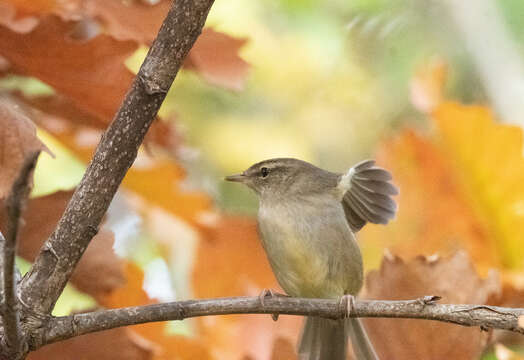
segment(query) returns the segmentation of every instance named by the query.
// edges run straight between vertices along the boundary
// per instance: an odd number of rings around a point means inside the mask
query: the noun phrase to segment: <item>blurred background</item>
[[[105,233],[96,237],[54,311],[60,315],[92,309],[205,297],[256,295],[264,288],[278,288],[257,239],[255,215],[258,207],[255,196],[239,185],[224,182],[221,178],[270,157],[296,157],[333,171],[344,171],[362,159],[376,158],[381,166],[391,170],[400,189],[398,218],[388,226],[367,225],[359,235],[368,276],[362,297],[385,299],[414,298],[430,294],[442,295],[444,302],[524,306],[524,170],[522,132],[524,121],[524,2],[517,0],[478,0],[473,3],[459,0],[324,0],[267,0],[263,1],[217,0],[208,16],[207,27],[177,77],[142,148],[111,207],[103,226]],[[31,202],[26,213],[25,237],[21,237],[19,264],[25,271],[52,229],[82,175],[101,134],[110,121],[140,65],[169,6],[169,0],[38,0],[0,0],[0,96],[36,125],[38,137],[55,157],[43,152],[38,163]],[[292,359],[301,319],[283,316],[276,324],[267,317],[250,315],[195,319],[176,323],[147,325],[83,337],[74,342],[58,343],[33,354],[31,358],[73,358],[82,348],[87,359]],[[374,320],[366,323],[378,349],[384,359],[521,359],[522,338],[505,333],[487,332],[450,325],[408,320]],[[0,163],[0,169],[15,169],[16,160]],[[116,343],[125,351],[118,355],[108,344]],[[3,119],[5,129],[14,126]]]

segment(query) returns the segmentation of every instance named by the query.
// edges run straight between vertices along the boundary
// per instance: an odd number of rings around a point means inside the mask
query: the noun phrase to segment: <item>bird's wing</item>
[[[352,167],[346,174],[342,175],[339,185],[345,193],[342,200],[343,206],[348,223],[353,231],[358,231],[368,222],[379,224],[385,224],[394,217],[397,209],[397,205],[391,196],[398,194],[398,189],[391,183],[392,177],[389,172],[379,167],[375,166],[375,161],[371,160],[365,160]]]

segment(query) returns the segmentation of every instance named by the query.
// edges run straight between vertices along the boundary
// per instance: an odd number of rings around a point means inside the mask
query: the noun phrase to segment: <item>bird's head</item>
[[[235,175],[227,176],[224,180],[242,183],[249,187],[261,196],[273,195],[282,196],[286,195],[293,196],[317,193],[336,187],[337,181],[339,175],[321,169],[311,164],[301,160],[290,158],[277,158],[262,161],[253,165],[243,172]]]

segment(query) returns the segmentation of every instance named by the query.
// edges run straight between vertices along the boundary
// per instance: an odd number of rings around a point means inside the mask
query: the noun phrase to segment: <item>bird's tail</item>
[[[378,357],[362,325],[361,321],[357,318],[350,318],[347,325],[348,333],[352,343],[354,353],[357,360],[378,360]]]
[[[357,360],[376,360],[378,359],[368,338],[358,318],[353,318],[341,320],[334,320],[316,317],[307,317],[305,323],[298,349],[300,360],[345,360],[347,351],[347,341],[348,335],[351,339],[355,355]]]

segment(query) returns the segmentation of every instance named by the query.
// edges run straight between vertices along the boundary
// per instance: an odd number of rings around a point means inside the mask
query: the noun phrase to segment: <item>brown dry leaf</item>
[[[462,303],[485,304],[489,297],[500,292],[500,283],[497,275],[493,273],[485,280],[479,278],[470,259],[464,252],[459,252],[447,258],[420,256],[406,262],[397,257],[385,256],[380,269],[369,273],[366,280],[366,299],[398,300],[413,299],[428,295],[442,295],[442,303]],[[366,319],[365,323],[370,337],[380,357],[386,359],[440,359],[478,359],[485,347],[489,334],[477,328],[470,328],[433,321],[398,319]]]
[[[101,230],[92,240],[74,272],[71,279],[72,283],[80,290],[98,299],[105,294],[120,286],[124,281],[123,266],[121,260],[117,257],[112,248],[114,239],[112,232],[107,230]],[[20,231],[18,254],[31,263],[38,254],[43,243],[50,236],[73,193],[64,191],[29,200],[23,214],[24,224]],[[5,229],[5,212],[0,210],[0,229]]]
[[[45,346],[35,352],[31,352],[27,358],[29,360],[46,360],[50,359],[71,360],[151,360],[156,349],[152,343],[126,328],[115,328],[117,329],[108,330],[80,336],[64,341]]]
[[[150,45],[156,36],[161,25],[170,8],[171,1],[167,0],[162,0],[154,5],[147,4],[142,1],[102,0],[85,0],[83,3],[83,9],[84,13],[100,22],[108,33],[118,40],[133,40],[141,43]]]
[[[44,96],[27,97],[17,91],[10,94],[27,107],[37,125],[47,131],[58,139],[84,161],[88,162],[92,157],[95,148],[102,134],[101,130],[105,130],[111,119],[97,117],[79,108],[70,100],[59,94]],[[175,156],[182,141],[182,137],[177,130],[173,120],[165,121],[157,118],[152,124],[146,135],[144,142],[146,146],[157,146]]]
[[[430,113],[440,105],[444,99],[443,91],[446,80],[447,70],[447,64],[442,58],[435,58],[430,61],[422,65],[416,72],[410,83],[410,96],[413,106],[420,111],[424,113]]]
[[[14,92],[10,94],[23,104],[28,106],[32,110],[38,110],[42,113],[35,113],[34,119],[38,126],[42,127],[51,133],[55,133],[60,134],[62,130],[67,130],[69,126],[82,126],[100,129],[105,129],[109,123],[109,119],[105,119],[97,117],[83,110],[77,106],[69,99],[62,95],[58,94],[43,96],[35,96],[27,97],[19,92]],[[60,121],[60,125],[54,124]]]
[[[8,98],[0,96],[0,199],[5,198],[9,192],[14,181],[18,175],[25,159],[29,154],[38,151],[46,150],[51,154],[45,145],[36,137],[36,128],[33,123],[19,107],[12,101]]]
[[[137,43],[132,41],[118,41],[107,35],[99,35],[88,41],[73,41],[69,35],[77,23],[64,21],[56,16],[48,16],[40,19],[39,25],[29,34],[19,34],[4,26],[0,26],[0,46],[3,55],[11,64],[14,71],[25,75],[37,77],[74,101],[77,106],[87,112],[104,119],[111,119],[118,108],[133,79],[133,74],[125,67],[124,62],[137,48]]]
[[[185,63],[186,67],[195,70],[201,74],[205,80],[215,85],[238,91],[243,89],[249,66],[238,54],[240,48],[245,44],[247,40],[234,38],[222,33],[206,28],[196,42],[188,56]]]

